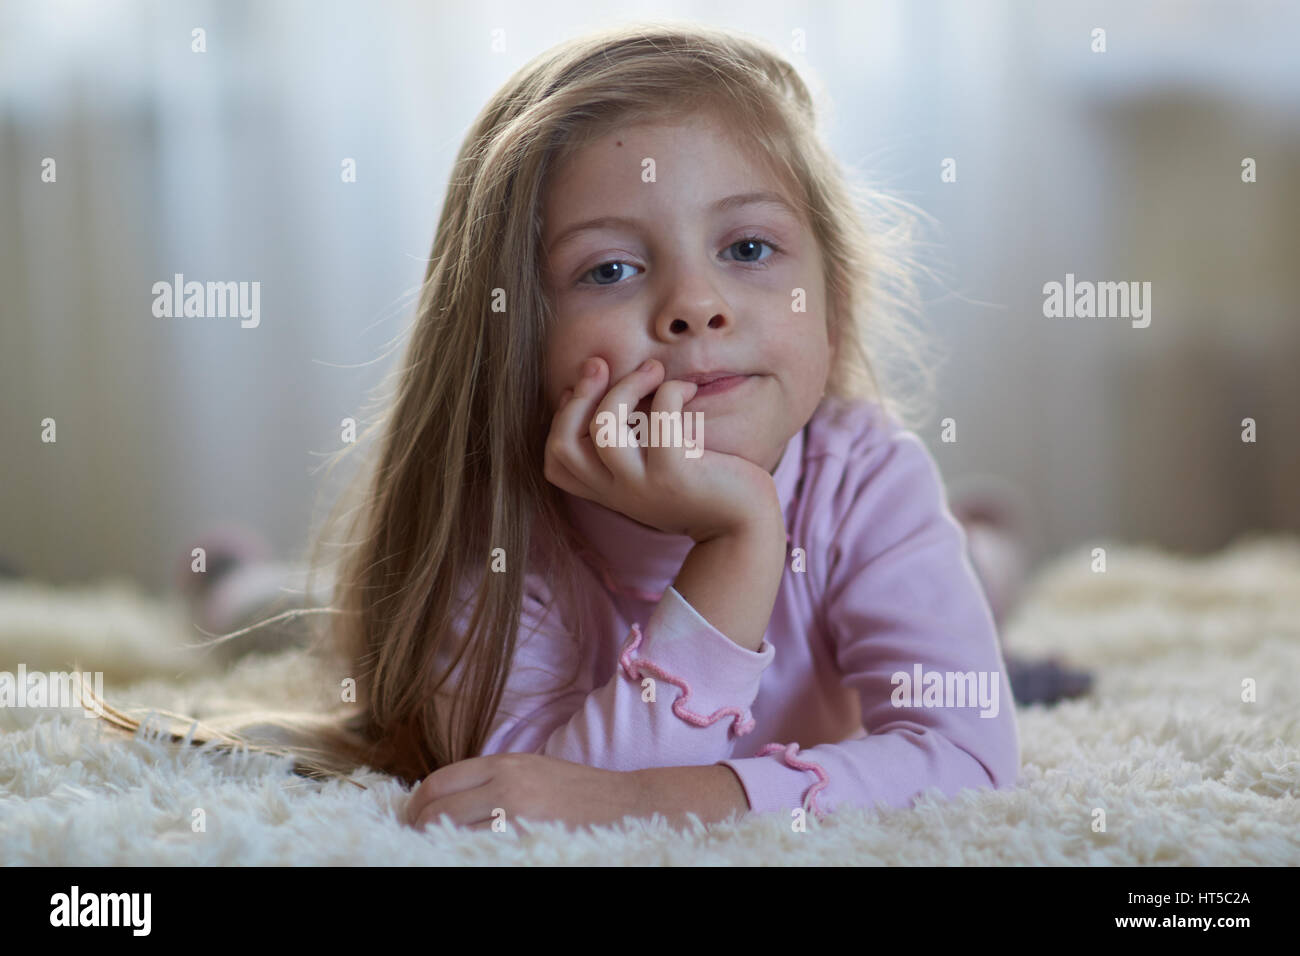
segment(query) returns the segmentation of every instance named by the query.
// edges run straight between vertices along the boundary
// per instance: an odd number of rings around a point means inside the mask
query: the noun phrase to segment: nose
[[[684,318],[672,318],[668,326],[669,337],[680,337],[695,328],[702,328],[717,329],[729,326],[731,322],[721,313],[716,313],[705,322],[692,321]]]
[[[709,331],[721,334],[728,334],[735,325],[735,318],[726,302],[706,276],[698,275],[688,276],[679,271],[673,281],[673,290],[655,319],[655,333],[660,341],[673,342]]]

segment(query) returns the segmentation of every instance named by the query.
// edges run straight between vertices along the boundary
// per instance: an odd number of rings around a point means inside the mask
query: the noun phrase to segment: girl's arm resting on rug
[[[738,812],[742,815],[749,810],[744,788],[735,773],[721,763],[716,765],[654,768],[633,772],[638,782],[637,815],[643,817],[658,813],[674,825],[685,824],[687,813],[693,813],[704,823],[719,822]]]
[[[815,546],[827,562],[824,609],[842,682],[858,692],[866,736],[798,750],[799,741],[773,741],[770,754],[722,761],[740,777],[754,811],[785,810],[801,806],[822,813],[844,806],[909,806],[914,798],[933,786],[949,797],[963,788],[1006,788],[1016,784],[1020,759],[1014,704],[991,612],[965,552],[962,530],[948,512],[936,466],[917,437],[905,432],[871,450],[852,469],[845,499],[854,503],[829,538],[829,547]]]

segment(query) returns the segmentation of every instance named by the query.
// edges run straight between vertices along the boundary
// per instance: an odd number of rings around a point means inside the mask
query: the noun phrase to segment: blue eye
[[[622,261],[614,260],[600,264],[587,272],[579,279],[579,284],[588,284],[600,286],[611,286],[642,271],[641,268]],[[750,235],[730,244],[727,248],[748,247],[752,252],[760,253],[760,258],[738,258],[734,260],[746,264],[765,265],[772,254],[780,251],[772,241],[757,235]],[[767,246],[770,251],[768,255],[761,256],[762,246]],[[629,269],[637,271],[629,274]],[[593,281],[587,282],[588,277]]]
[[[600,285],[610,285],[617,284],[620,279],[628,277],[625,270],[640,268],[621,261],[610,261],[599,265],[585,273],[583,278],[590,276],[603,276],[614,281],[605,282],[597,281],[591,284]],[[606,270],[615,267],[622,271],[610,275]]]
[[[774,244],[770,241],[759,236],[747,236],[731,244],[728,248],[733,249],[738,247],[747,246],[757,250],[763,246],[768,246],[774,254],[777,250]],[[737,261],[755,264],[766,261],[771,255],[758,258],[743,258],[737,259]]]

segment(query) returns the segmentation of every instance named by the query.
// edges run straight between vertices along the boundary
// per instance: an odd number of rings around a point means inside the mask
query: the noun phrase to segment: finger
[[[617,425],[613,431],[615,439],[614,444],[602,445],[595,442],[600,430],[600,423],[596,420],[607,413],[616,423],[620,417],[619,405],[627,407],[623,417],[630,416],[641,399],[661,384],[665,370],[661,363],[650,360],[621,379],[611,387],[600,404],[591,423],[591,434],[598,454],[612,473],[624,479],[636,480],[644,476],[644,455],[640,447],[632,443],[630,430],[620,438]]]
[[[444,815],[454,826],[475,829],[490,829],[497,819],[509,821],[512,809],[502,806],[498,790],[489,783],[466,791],[442,797],[425,806],[414,824],[418,830],[430,824],[437,824]]]
[[[484,797],[485,788],[475,788],[474,790],[441,798],[427,805],[421,812],[413,824],[415,829],[422,830],[431,825],[442,825],[444,816],[452,826],[459,827],[471,826],[485,821],[490,824],[493,818],[491,808],[487,805],[490,801]]]
[[[407,818],[411,821],[416,820],[430,804],[438,800],[481,786],[491,779],[491,764],[483,758],[471,758],[441,767],[424,778],[416,788],[407,806]]]
[[[598,500],[598,495],[576,477],[557,455],[548,450],[545,457],[544,466],[544,476],[550,483],[571,494],[591,500]]]
[[[564,427],[553,422],[552,431],[548,436],[544,452],[543,472],[546,480],[565,491],[588,500],[602,501],[599,493],[575,473],[575,468],[583,474],[597,474],[607,481],[612,481],[612,477],[596,455],[584,427],[581,435],[575,439],[566,439],[559,430]],[[566,390],[567,401],[572,401],[572,390]],[[561,413],[557,408],[556,417]]]
[[[603,360],[597,357],[590,360],[596,365],[595,375],[581,378],[568,401],[557,410],[547,442],[547,455],[564,467],[568,474],[588,491],[583,497],[595,497],[612,485],[613,477],[593,448],[588,426],[600,397],[604,391],[607,367]]]
[[[599,500],[598,494],[575,475],[566,462],[567,455],[560,447],[562,440],[553,422],[552,431],[548,437],[544,450],[543,473],[545,479],[552,484],[569,493],[590,500]],[[565,398],[560,407],[571,400],[572,390],[565,391]],[[588,445],[589,441],[584,433],[579,444]],[[604,468],[598,460],[591,467]],[[595,457],[594,453],[584,448],[583,452]]]
[[[651,404],[652,423],[656,414],[669,416],[661,420],[667,423],[673,434],[659,436],[661,444],[647,449],[647,474],[672,473],[679,464],[691,460],[686,458],[685,438],[689,435],[694,441],[698,441],[698,432],[693,428],[687,429],[686,418],[690,413],[683,412],[683,407],[698,390],[697,384],[678,380],[668,380],[659,387]],[[681,439],[683,444],[674,445],[671,439]]]

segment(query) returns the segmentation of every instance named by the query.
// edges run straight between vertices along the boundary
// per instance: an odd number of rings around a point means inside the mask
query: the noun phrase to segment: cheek
[[[546,364],[546,394],[553,411],[558,407],[559,399],[565,389],[575,387],[581,375],[581,367],[588,353],[580,336],[576,334],[574,329],[558,329],[548,345]]]
[[[563,358],[566,352],[566,347],[562,338],[558,336],[553,336],[547,347],[546,359],[545,382],[545,391],[553,406],[565,387],[565,365]]]
[[[627,343],[627,337],[618,333],[618,325],[610,315],[597,315],[571,318],[556,328],[547,349],[547,393],[554,405],[566,388],[575,387],[581,378],[584,363],[591,357],[599,357],[607,364],[611,381],[615,381],[632,368],[634,359]]]
[[[816,361],[829,350],[828,334],[825,320],[819,311],[810,306],[807,312],[795,312],[788,306],[771,318],[763,338],[763,351],[770,356],[777,358],[784,355],[802,362]]]
[[[563,378],[565,370],[581,365],[581,354],[590,353],[593,338],[599,327],[593,316],[569,312],[558,319],[548,344],[548,363],[553,372]]]
[[[831,355],[826,324],[821,312],[812,310],[811,305],[808,312],[785,312],[769,326],[769,333],[763,336],[763,359],[771,368],[784,370],[791,387],[802,395],[822,395],[829,374]]]
[[[587,357],[596,356],[603,358],[615,372],[630,361],[637,347],[636,343],[639,339],[636,331],[641,321],[638,313],[621,310],[617,305],[611,304],[605,308],[588,310],[574,321],[568,341],[568,357],[574,368],[580,368]]]

